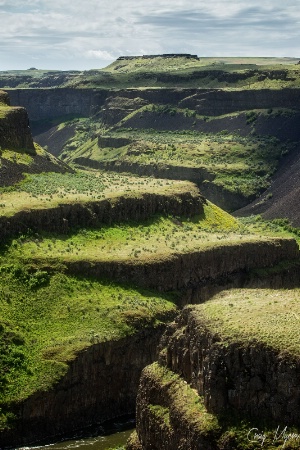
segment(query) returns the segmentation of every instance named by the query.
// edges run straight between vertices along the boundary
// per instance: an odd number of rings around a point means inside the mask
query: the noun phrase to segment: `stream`
[[[100,432],[98,429],[98,433],[94,431],[88,432],[81,436],[77,436],[72,439],[62,441],[55,443],[40,445],[21,447],[15,450],[66,450],[70,449],[89,450],[101,450],[116,449],[125,445],[128,438],[134,429],[135,422],[133,417],[126,417],[128,418],[122,419],[118,422],[114,421],[108,422],[100,427]]]

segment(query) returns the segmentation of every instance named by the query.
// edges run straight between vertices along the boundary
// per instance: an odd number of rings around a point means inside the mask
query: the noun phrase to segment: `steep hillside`
[[[298,407],[300,391],[299,382],[300,359],[298,318],[299,312],[299,290],[266,290],[248,289],[223,292],[204,304],[185,308],[180,315],[168,328],[162,340],[159,362],[148,367],[142,373],[137,399],[137,432],[131,437],[126,448],[130,450],[172,450],[176,447],[183,450],[207,449],[222,450],[240,449],[251,450],[259,448],[276,449],[284,448],[299,449],[299,420]]]
[[[280,168],[274,177],[271,185],[260,198],[244,208],[235,212],[235,216],[244,216],[261,214],[263,218],[270,219],[283,218],[287,218],[293,226],[300,227],[300,210],[298,206],[300,195],[300,160],[299,147],[284,158],[280,167]]]
[[[0,448],[14,448],[43,440],[49,442],[122,415],[134,412],[140,374],[143,368],[157,359],[159,342],[168,322],[173,319],[183,305],[202,302],[217,292],[233,287],[291,288],[299,285],[299,247],[291,232],[255,232],[204,198],[196,185],[188,181],[124,174],[94,170],[64,170],[64,164],[32,144],[25,109],[19,109],[24,121],[13,121],[6,94],[1,94],[4,143],[15,147],[2,149],[0,200],[0,385]],[[56,131],[66,133],[70,146],[64,149],[66,159],[73,153],[92,162],[92,154],[83,156],[76,153],[81,146],[92,153],[91,141],[94,149],[112,145],[108,153],[127,150],[133,141],[128,129],[124,135],[115,129],[105,134],[104,115],[111,113],[101,107],[96,117],[80,119],[58,127]],[[248,152],[255,171],[263,153],[265,159],[259,169],[268,171],[275,167],[277,155],[293,144],[277,141],[243,141],[241,137],[235,154],[237,169],[241,163],[241,156]],[[211,150],[219,159],[232,143],[228,134],[222,134],[216,144],[206,138],[201,141],[203,161]],[[122,103],[124,118],[129,121],[130,108],[147,108],[150,95],[159,96],[158,92],[145,92],[149,99],[132,97]],[[154,152],[165,151],[171,156],[176,153],[176,141],[171,148],[153,148]],[[164,417],[168,403],[162,410],[153,402],[152,412]],[[212,423],[206,431],[215,438],[215,420],[211,412]],[[119,100],[108,102],[119,111]],[[18,146],[26,136],[29,140],[25,147]],[[155,143],[148,130],[148,143]],[[81,92],[73,108],[80,105]],[[193,151],[199,150],[199,141],[192,147]],[[276,148],[276,157],[272,157],[271,148]],[[80,145],[75,150],[74,135]],[[9,167],[9,178],[2,176]],[[204,173],[211,178],[211,172],[205,168]],[[180,422],[180,403],[176,414]],[[191,155],[187,150],[187,161],[192,161]],[[106,104],[100,92],[98,99]],[[74,93],[67,91],[67,99]],[[60,104],[64,109],[63,95]],[[48,173],[40,173],[45,167]]]
[[[11,107],[7,93],[0,91],[0,186],[9,186],[14,184],[24,178],[24,173],[37,173],[50,171],[62,173],[68,171],[73,171],[66,164],[60,161],[36,144],[34,144],[29,125],[28,115],[24,107]]]
[[[167,322],[174,318],[178,306],[207,297],[207,293],[233,285],[256,284],[280,286],[298,283],[299,250],[295,240],[252,234],[229,215],[205,200],[195,185],[186,182],[126,176],[117,174],[91,172],[70,174],[35,174],[13,188],[1,190],[0,226],[3,245],[0,252],[0,307],[2,342],[2,376],[0,446],[20,446],[43,439],[53,439],[122,414],[133,412],[140,371],[157,358],[157,345]],[[259,279],[255,270],[259,267],[266,273]]]
[[[64,161],[95,168],[151,176],[195,181],[209,200],[230,211],[236,210],[248,204],[255,199],[270,186],[273,176],[280,165],[282,156],[290,152],[297,152],[300,136],[299,127],[300,115],[297,102],[298,90],[274,91],[265,90],[257,91],[255,97],[246,91],[227,92],[225,91],[168,90],[161,92],[154,90],[135,91],[131,90],[111,94],[104,102],[97,115],[88,119],[75,119],[52,128],[48,131],[37,136],[37,140],[44,145],[49,145],[49,150],[61,157]]]

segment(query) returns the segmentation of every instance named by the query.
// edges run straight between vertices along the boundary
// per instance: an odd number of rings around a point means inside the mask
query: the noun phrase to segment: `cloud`
[[[115,60],[116,58],[116,56],[111,55],[109,52],[100,50],[90,50],[87,52],[87,56],[93,58],[98,58],[102,60],[108,61]]]
[[[282,31],[295,26],[295,19],[287,14],[284,10],[278,8],[270,10],[259,7],[252,7],[250,8],[245,8],[232,15],[219,17],[210,13],[193,9],[192,10],[172,11],[172,10],[139,17],[137,19],[137,23],[147,25],[152,25],[158,27],[162,27],[166,30],[170,31],[190,33],[202,33],[211,30],[221,30],[226,31],[229,29],[233,31],[237,30],[252,31],[254,27],[262,28],[266,31],[270,29],[276,29],[280,26]]]
[[[199,9],[166,10],[144,15],[136,15],[136,22],[148,29],[149,34],[159,34],[165,45],[173,51],[182,47],[181,41],[190,44],[186,46],[197,53],[215,56],[220,55],[232,56],[236,55],[247,56],[280,56],[284,55],[293,56],[298,52],[297,41],[299,42],[300,35],[298,23],[300,19],[299,11],[289,1],[287,7],[281,7],[279,2],[275,2],[271,5],[266,2],[263,7],[257,4],[250,7],[246,6],[244,2],[239,2],[239,8],[236,7],[236,2],[231,2],[234,7],[229,11],[221,8],[210,10],[206,7]]]
[[[106,65],[109,61],[122,54],[184,52],[215,56],[249,56],[253,55],[288,56],[297,56],[298,51],[300,12],[297,0],[263,0],[252,0],[251,4],[245,0],[217,0],[213,2],[188,0],[126,0],[114,0],[98,2],[100,0],[50,0],[0,0],[0,70],[8,69],[7,62],[11,62],[9,67],[22,68],[28,66],[28,59],[37,59],[43,68],[69,68],[88,69]]]

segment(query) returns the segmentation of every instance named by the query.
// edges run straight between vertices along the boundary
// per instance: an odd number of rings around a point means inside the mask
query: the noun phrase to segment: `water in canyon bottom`
[[[78,436],[71,439],[51,444],[31,446],[29,447],[22,447],[16,450],[66,450],[70,449],[89,450],[101,450],[116,449],[125,445],[128,438],[134,429],[135,423],[133,416],[124,418],[117,422],[113,421],[107,423],[100,427],[99,434],[95,433],[95,430],[91,432],[90,437],[87,437],[88,433],[86,433],[82,436]]]
[[[90,450],[107,450],[111,448],[117,448],[125,445],[127,440],[129,436],[133,430],[127,430],[125,431],[121,431],[110,435],[94,437],[90,438],[76,439],[43,446],[27,447],[23,447],[24,449],[37,450],[65,450],[69,449]]]

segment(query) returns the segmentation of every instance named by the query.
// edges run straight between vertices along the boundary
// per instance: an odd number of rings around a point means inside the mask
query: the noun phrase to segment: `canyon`
[[[299,88],[265,89],[154,88],[132,89],[45,87],[26,89],[6,89],[9,94],[0,93],[0,142],[2,152],[0,172],[1,192],[0,196],[1,272],[7,281],[24,285],[28,298],[9,295],[3,283],[0,290],[3,313],[8,315],[1,329],[5,349],[17,345],[24,346],[25,361],[30,362],[25,345],[34,346],[41,339],[29,336],[38,321],[33,304],[44,294],[46,306],[53,278],[63,275],[69,287],[67,304],[61,295],[57,318],[62,330],[74,311],[80,318],[73,328],[87,324],[75,347],[76,338],[68,333],[44,346],[40,361],[62,371],[48,385],[1,402],[1,413],[5,420],[0,433],[0,446],[7,448],[44,441],[51,442],[96,424],[136,411],[137,429],[127,443],[127,450],[181,450],[246,448],[243,423],[255,426],[260,421],[269,431],[279,424],[299,428],[299,350],[288,348],[283,335],[297,328],[300,275],[298,230],[290,225],[288,232],[253,231],[210,203],[211,201],[228,210],[235,210],[262,199],[230,192],[215,182],[215,175],[205,167],[121,161],[119,152],[110,160],[95,158],[90,149],[95,144],[96,152],[133,150],[132,142],[143,142],[143,137],[133,138],[128,131],[143,132],[147,126],[160,139],[159,132],[193,132],[217,134],[236,133],[240,137],[274,137],[274,146],[293,143],[293,148],[279,159],[287,179],[291,173],[290,161],[299,161]],[[11,205],[11,213],[6,213],[15,188],[17,195],[30,195],[21,189],[26,172],[27,184],[42,172],[58,172],[72,182],[83,167],[91,178],[111,173],[120,185],[118,192],[97,191],[96,184],[76,193],[66,190],[57,204],[53,194],[45,188],[32,195],[30,207]],[[111,287],[113,301],[120,298],[120,303],[98,313],[105,296],[95,306],[91,285],[100,282]],[[94,232],[95,248],[106,245],[109,250],[105,259],[100,252],[82,258],[76,240],[85,246]],[[294,227],[298,227],[297,205],[298,173],[296,164],[293,174],[294,186],[289,207]],[[269,325],[278,318],[278,343],[269,340],[272,332],[265,336],[258,327],[260,314]],[[176,246],[163,247],[159,232],[167,245],[180,229],[192,241],[185,251]],[[26,305],[33,301],[32,318],[15,323],[14,314],[21,300]],[[113,314],[112,331],[94,330],[95,323]],[[28,251],[26,245],[42,246],[48,240],[49,251],[42,256],[35,250]],[[235,328],[234,315],[241,311],[248,329]],[[16,371],[30,380],[37,374],[31,366],[23,373],[22,365]],[[142,249],[129,258],[122,249],[131,244]],[[48,147],[49,152],[38,150],[28,126],[28,117],[37,142]],[[81,134],[83,151],[74,144],[77,126]],[[66,250],[55,256],[50,251],[70,241]],[[24,159],[36,158],[29,167],[15,158],[15,153]],[[86,301],[79,311],[77,291]],[[140,295],[150,299],[146,306],[136,299]],[[226,78],[241,80],[241,74],[232,73]],[[151,236],[151,227],[156,220],[157,236]],[[276,209],[275,218],[289,217]],[[93,127],[98,121],[104,127],[95,131]],[[139,233],[146,227],[145,242]],[[174,81],[174,77],[166,73],[164,79]],[[39,313],[41,319],[47,314],[45,308]],[[128,60],[120,58],[116,64],[124,64]],[[286,77],[274,72],[274,79]],[[136,293],[122,293],[129,289],[134,288]],[[265,207],[273,200],[269,197],[264,202]],[[88,286],[86,291],[80,291],[84,282]],[[250,316],[258,308],[258,316]],[[147,188],[148,178],[153,185]]]

